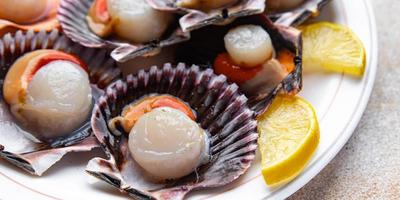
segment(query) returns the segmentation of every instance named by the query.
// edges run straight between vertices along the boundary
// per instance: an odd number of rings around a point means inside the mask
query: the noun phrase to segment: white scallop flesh
[[[0,0],[0,19],[5,19],[16,23],[23,24],[31,23],[39,20],[46,16],[50,10],[51,4],[48,0]]]
[[[88,117],[91,111],[92,103],[92,96],[88,73],[78,65],[68,61],[52,61],[38,70],[29,83],[27,90],[27,98],[25,103],[20,108],[21,117],[36,130],[38,130],[36,137],[50,139],[68,135],[81,125]]]
[[[129,41],[139,43],[144,43],[159,39],[167,29],[173,17],[173,14],[156,10],[149,6],[145,0],[108,0],[108,10],[110,15],[113,20],[116,20],[114,27],[115,33],[120,37]]]
[[[167,107],[155,108],[150,112],[143,115],[133,127],[129,135],[129,148],[132,156],[137,163],[154,178],[161,180],[172,179],[176,179],[189,174],[194,171],[196,167],[200,164],[204,156],[205,142],[205,133],[202,128],[181,111]]]
[[[230,30],[224,37],[225,47],[231,58],[237,65],[244,67],[254,67],[258,66],[262,64],[266,61],[272,58],[274,49],[271,39],[269,35],[261,26],[253,25],[242,25],[237,27]]]
[[[282,11],[295,8],[300,5],[300,4],[304,2],[304,0],[267,0],[267,5],[268,9],[273,10]]]
[[[271,59],[262,65],[262,69],[253,78],[240,85],[245,94],[252,95],[252,96],[257,95],[260,97],[263,97],[269,94],[278,84],[282,82],[284,78],[288,75],[288,73],[279,62],[279,61],[275,59]]]

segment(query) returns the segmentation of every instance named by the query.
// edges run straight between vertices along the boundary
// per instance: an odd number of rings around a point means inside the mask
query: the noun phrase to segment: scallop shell
[[[34,32],[38,32],[43,30],[48,32],[52,31],[52,30],[60,27],[60,24],[58,23],[57,16],[57,11],[60,0],[53,0],[48,2],[52,2],[52,6],[51,10],[46,18],[39,21],[33,24],[19,24],[6,20],[0,19],[0,37],[1,37],[8,33],[14,33],[19,30],[27,31],[29,30],[33,30]]]
[[[168,46],[188,40],[190,37],[188,33],[184,33],[178,26],[174,27],[171,27],[162,40],[152,42],[145,44],[133,44],[113,39],[104,39],[99,37],[92,32],[88,26],[85,18],[91,5],[94,0],[62,0],[58,12],[58,18],[65,34],[72,40],[84,46],[94,48],[102,48],[113,49],[110,56],[119,62],[124,62],[135,57],[147,54],[147,55],[156,53],[162,48]]]
[[[247,94],[249,101],[249,106],[255,111],[257,115],[262,114],[267,108],[275,96],[280,92],[281,92],[293,95],[298,93],[302,87],[302,43],[300,31],[292,27],[275,24],[264,14],[260,14],[241,18],[226,26],[209,26],[199,30],[193,31],[191,34],[192,39],[188,42],[181,45],[177,52],[177,60],[190,64],[200,64],[206,67],[212,67],[215,59],[218,54],[225,51],[223,36],[233,27],[244,24],[254,24],[262,26],[270,35],[272,40],[273,45],[277,51],[285,48],[296,55],[293,61],[295,65],[295,70],[290,73],[280,84],[276,86],[272,92],[268,94]]]
[[[308,18],[317,16],[322,8],[332,0],[306,0],[302,5],[292,10],[286,11],[287,12],[275,13],[269,13],[268,9],[268,5],[266,11],[266,12],[269,16],[275,23],[287,26],[297,26],[301,24],[308,19]]]
[[[208,12],[204,12],[199,10],[190,9],[178,7],[176,4],[179,0],[146,0],[153,8],[160,10],[169,11],[173,11],[179,13],[186,13],[179,21],[183,31],[187,32],[204,27],[205,26],[217,24],[223,24],[228,23],[237,18],[250,15],[259,14],[263,12],[265,8],[265,0],[240,0],[236,3],[228,7],[219,9],[212,10]]]
[[[60,138],[49,144],[42,143],[38,141],[34,142],[30,136],[15,123],[6,103],[1,98],[0,105],[0,157],[33,174],[40,175],[69,152],[84,151],[89,151],[98,146],[96,139],[92,136],[89,122],[82,126],[76,133],[64,138]],[[108,52],[105,50],[99,50],[89,49],[78,44],[74,43],[56,30],[47,33],[43,31],[36,33],[32,30],[26,32],[18,31],[15,35],[7,34],[0,40],[0,63],[1,67],[0,72],[1,87],[3,87],[3,81],[9,68],[14,62],[17,59],[25,53],[39,49],[54,49],[63,51],[77,55],[88,64],[90,72],[90,80],[93,86],[94,96],[100,96],[103,92],[102,88],[121,76],[121,72],[117,67],[115,61],[108,57]],[[1,88],[0,96],[3,96]]]
[[[106,92],[100,99],[94,110],[91,121],[94,133],[104,148],[108,159],[94,158],[88,163],[86,171],[90,174],[112,185],[121,191],[136,199],[181,199],[188,193],[193,190],[223,186],[235,180],[247,170],[255,156],[258,135],[255,131],[257,124],[254,118],[254,113],[247,106],[247,98],[238,91],[238,86],[234,84],[227,84],[225,75],[216,76],[211,69],[202,70],[197,66],[188,67],[184,64],[180,64],[175,68],[166,63],[162,68],[153,67],[148,71],[141,70],[137,75],[128,75],[126,79],[117,81],[107,88]],[[178,180],[169,182],[165,184],[158,184],[148,181],[142,170],[131,157],[127,148],[127,139],[125,135],[117,136],[112,134],[107,127],[107,121],[114,116],[119,115],[125,105],[146,95],[155,93],[173,95],[188,103],[197,113],[197,121],[210,135],[210,150],[211,158],[209,163],[201,166],[193,173]]]

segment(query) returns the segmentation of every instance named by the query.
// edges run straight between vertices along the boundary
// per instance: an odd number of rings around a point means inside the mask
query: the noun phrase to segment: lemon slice
[[[320,133],[317,118],[313,107],[306,101],[299,97],[278,95],[269,108],[266,113],[259,117],[258,122],[258,131],[260,135],[258,141],[261,154],[262,174],[267,185],[274,186],[288,182],[297,176],[304,168],[314,153],[319,143]]]
[[[303,32],[302,34],[303,38],[303,64],[305,71],[311,71],[322,67],[324,69],[328,71],[341,72],[359,77],[364,74],[365,66],[365,50],[363,44],[354,32],[348,27],[342,25],[326,22],[321,22],[317,23],[311,24],[300,27]]]

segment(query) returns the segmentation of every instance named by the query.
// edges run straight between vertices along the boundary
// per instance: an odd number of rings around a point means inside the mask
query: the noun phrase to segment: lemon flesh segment
[[[319,143],[320,135],[318,121],[313,107],[306,101],[299,97],[278,95],[269,108],[266,113],[258,118],[258,131],[260,135],[258,140],[259,148],[261,155],[262,172],[265,182],[270,186],[280,185],[286,183],[296,177],[304,168],[312,157]]]
[[[354,32],[348,27],[342,25],[326,22],[317,23],[306,25],[299,28],[302,30],[303,46],[303,64],[305,71],[312,71],[318,68],[322,68],[328,71],[338,72],[342,73],[342,72],[359,77],[363,75],[365,70],[365,50],[363,44]]]

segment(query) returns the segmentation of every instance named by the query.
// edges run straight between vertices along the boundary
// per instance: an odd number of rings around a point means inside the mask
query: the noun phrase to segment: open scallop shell
[[[262,13],[265,8],[265,0],[240,0],[236,3],[228,7],[224,8],[217,9],[205,12],[198,10],[179,7],[176,4],[178,0],[146,0],[153,8],[160,10],[168,11],[172,11],[185,14],[179,21],[183,31],[187,32],[204,27],[205,26],[216,24],[223,24],[231,22],[232,20],[240,17],[252,15]]]
[[[296,94],[302,89],[302,43],[300,31],[294,28],[275,24],[264,14],[260,14],[241,18],[226,26],[209,26],[199,30],[193,31],[191,34],[192,39],[188,42],[181,45],[177,52],[177,60],[191,64],[200,64],[206,67],[212,67],[215,59],[218,54],[225,51],[223,36],[233,27],[244,24],[254,24],[262,26],[270,35],[276,51],[283,49],[286,49],[295,54],[295,58],[293,61],[295,65],[295,70],[290,73],[282,81],[270,94],[247,94],[250,107],[255,111],[257,115],[262,114],[266,109],[278,92],[281,92],[289,94]]]
[[[268,4],[267,7],[266,12],[274,22],[282,25],[289,26],[297,26],[301,24],[309,18],[313,16],[315,16],[319,15],[320,10],[328,3],[332,0],[305,0],[305,2],[300,6],[292,10],[287,11],[285,12],[277,13],[269,12],[268,9]]]
[[[107,39],[101,38],[93,33],[88,26],[86,20],[86,16],[93,0],[61,0],[58,16],[61,26],[65,34],[72,40],[84,46],[94,48],[104,48],[113,49],[110,56],[119,62],[124,62],[135,57],[147,54],[147,55],[158,52],[161,48],[188,40],[190,37],[188,33],[184,33],[177,24],[169,29],[160,41],[155,41],[144,44],[134,44],[114,39]]]
[[[211,69],[203,70],[196,66],[188,67],[181,63],[175,68],[166,63],[162,68],[153,67],[148,71],[141,70],[137,75],[128,75],[126,79],[117,81],[107,88],[106,92],[100,99],[94,110],[91,121],[94,133],[104,149],[109,159],[95,158],[88,163],[86,171],[90,174],[108,183],[136,199],[181,199],[189,192],[196,189],[217,187],[225,185],[236,179],[247,170],[255,156],[258,135],[255,131],[257,125],[254,119],[254,113],[247,106],[247,98],[239,93],[237,84],[227,84],[225,75],[216,76]],[[107,126],[109,119],[120,114],[125,105],[146,95],[155,93],[172,95],[179,98],[188,103],[197,114],[197,121],[210,135],[210,150],[211,158],[208,164],[202,165],[193,173],[178,180],[163,184],[156,184],[148,181],[142,170],[131,157],[127,148],[127,138],[124,134],[120,136],[112,135]]]
[[[96,139],[92,136],[89,121],[68,137],[60,138],[49,144],[42,143],[33,139],[15,123],[14,119],[2,97],[3,91],[1,88],[0,113],[0,157],[33,174],[40,175],[69,152],[78,151],[88,151],[98,146]],[[7,34],[0,41],[0,86],[3,87],[3,81],[9,68],[14,62],[17,59],[25,53],[39,49],[54,49],[63,51],[77,55],[88,64],[90,73],[90,81],[93,86],[94,96],[100,96],[103,92],[104,87],[117,78],[121,77],[121,73],[116,64],[108,55],[107,50],[96,50],[87,48],[72,42],[57,30],[47,33],[43,31],[36,33],[32,30],[27,32],[18,31],[15,35]]]
[[[46,31],[50,31],[54,29],[59,28],[60,26],[57,19],[57,11],[60,0],[51,0],[50,3],[52,3],[52,7],[47,17],[35,23],[31,24],[19,24],[6,20],[0,19],[0,37],[1,37],[8,33],[14,33],[19,30],[27,31],[28,30],[33,30],[34,32],[38,32],[43,30]],[[5,8],[0,8],[3,9]]]

